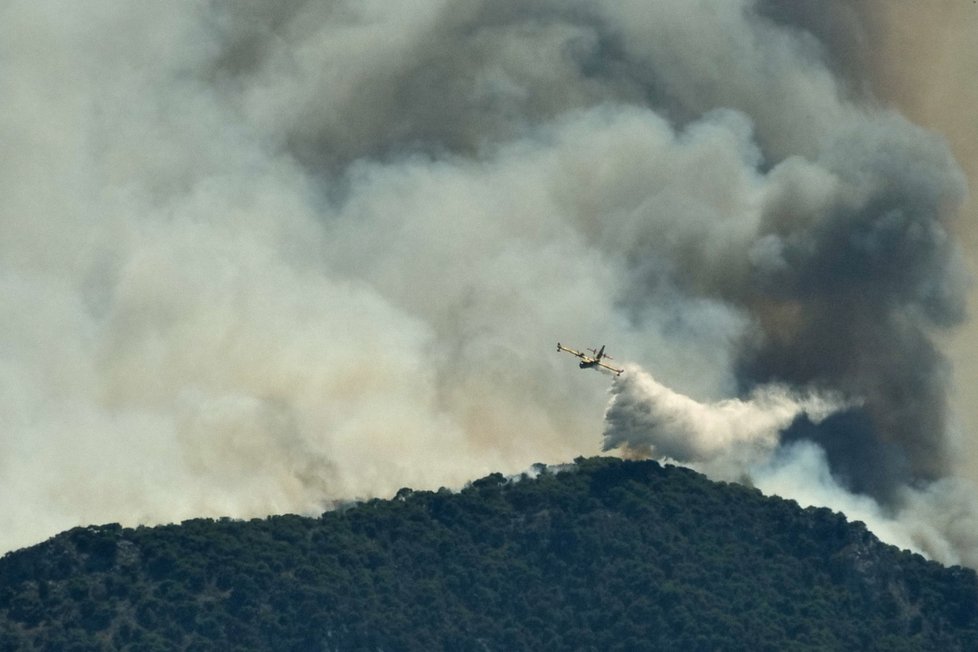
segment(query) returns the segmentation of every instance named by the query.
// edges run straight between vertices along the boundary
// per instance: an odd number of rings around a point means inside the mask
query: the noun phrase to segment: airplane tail
[[[601,360],[603,356],[604,358],[604,353],[605,345],[601,345],[603,346],[596,353],[596,360]]]

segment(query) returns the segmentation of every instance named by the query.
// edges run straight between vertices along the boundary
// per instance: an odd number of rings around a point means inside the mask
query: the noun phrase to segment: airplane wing
[[[611,371],[615,372],[616,375],[621,375],[625,369],[616,368],[602,362],[597,362],[598,366],[600,366]],[[607,355],[603,357],[608,357]]]
[[[557,352],[567,352],[580,358],[586,358],[587,356],[583,353],[579,351],[563,346],[558,341],[557,346]]]

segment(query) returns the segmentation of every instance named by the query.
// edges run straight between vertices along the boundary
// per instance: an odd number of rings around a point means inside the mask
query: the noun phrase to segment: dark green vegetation
[[[978,582],[972,570],[944,567],[879,542],[863,527],[825,509],[805,509],[739,485],[714,483],[687,469],[609,459],[580,459],[575,468],[513,483],[494,473],[458,493],[402,490],[392,501],[374,500],[318,519],[284,516],[246,522],[196,520],[168,527],[125,529],[115,525],[76,529],[0,559],[0,649],[180,649],[561,650],[793,650],[978,650]]]

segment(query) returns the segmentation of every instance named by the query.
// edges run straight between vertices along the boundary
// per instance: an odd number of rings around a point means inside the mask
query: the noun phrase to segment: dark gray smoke
[[[745,0],[694,3],[460,0],[121,4],[98,0],[88,3],[8,2],[0,14],[0,126],[6,162],[0,174],[0,388],[3,546],[20,545],[63,527],[90,521],[154,522],[197,515],[316,511],[332,500],[461,482],[476,475],[598,452],[602,404],[594,380],[551,352],[555,339],[587,347],[604,343],[702,404],[763,394],[773,382],[791,396],[838,395],[855,416],[793,426],[788,438],[820,443],[836,481],[895,505],[904,486],[938,480],[951,472],[947,433],[947,367],[931,338],[962,319],[963,276],[947,222],[964,193],[963,178],[941,138],[876,105],[859,57],[844,65],[836,49],[864,33],[847,21]],[[871,474],[851,460],[875,460]]]
[[[758,259],[748,301],[763,306],[757,313],[764,338],[741,353],[740,376],[745,382],[781,382],[826,386],[863,399],[866,422],[858,428],[843,429],[854,450],[871,444],[866,437],[894,450],[896,455],[879,457],[872,472],[879,480],[867,484],[859,481],[860,466],[850,467],[851,456],[843,449],[830,458],[837,468],[854,482],[854,487],[884,498],[898,483],[935,480],[949,471],[946,429],[948,380],[947,365],[927,335],[933,328],[953,325],[963,318],[964,283],[956,248],[943,225],[961,192],[960,179],[940,144],[905,127],[892,131],[885,125],[849,135],[840,152],[830,154],[827,166],[842,182],[835,197],[809,223],[792,196],[780,198],[765,211]]]

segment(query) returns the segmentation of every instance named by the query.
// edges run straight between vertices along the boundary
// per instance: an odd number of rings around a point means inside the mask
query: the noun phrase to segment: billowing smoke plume
[[[636,365],[627,365],[626,375],[616,379],[605,415],[604,450],[620,448],[633,455],[664,457],[706,469],[712,475],[734,480],[746,476],[758,460],[767,459],[779,445],[781,432],[802,415],[816,423],[847,406],[829,397],[796,395],[785,386],[758,386],[746,400],[730,399],[708,404],[698,402],[666,387]]]
[[[964,274],[948,223],[964,195],[964,178],[941,137],[876,104],[862,58],[844,65],[833,48],[854,39],[847,22],[749,0],[690,3],[466,0],[186,3],[14,1],[0,9],[0,132],[5,154],[0,176],[0,475],[0,547],[22,546],[70,525],[95,521],[154,522],[204,515],[322,510],[334,499],[394,493],[399,486],[430,487],[598,452],[602,427],[599,375],[582,373],[551,350],[557,338],[584,347],[603,343],[695,401],[806,412],[778,436],[795,451],[815,445],[833,482],[891,510],[908,506],[907,486],[945,497],[954,472],[947,408],[949,367],[931,341],[934,334],[963,320]],[[823,395],[856,407],[824,419],[805,401]],[[879,451],[871,478],[851,463]]]

